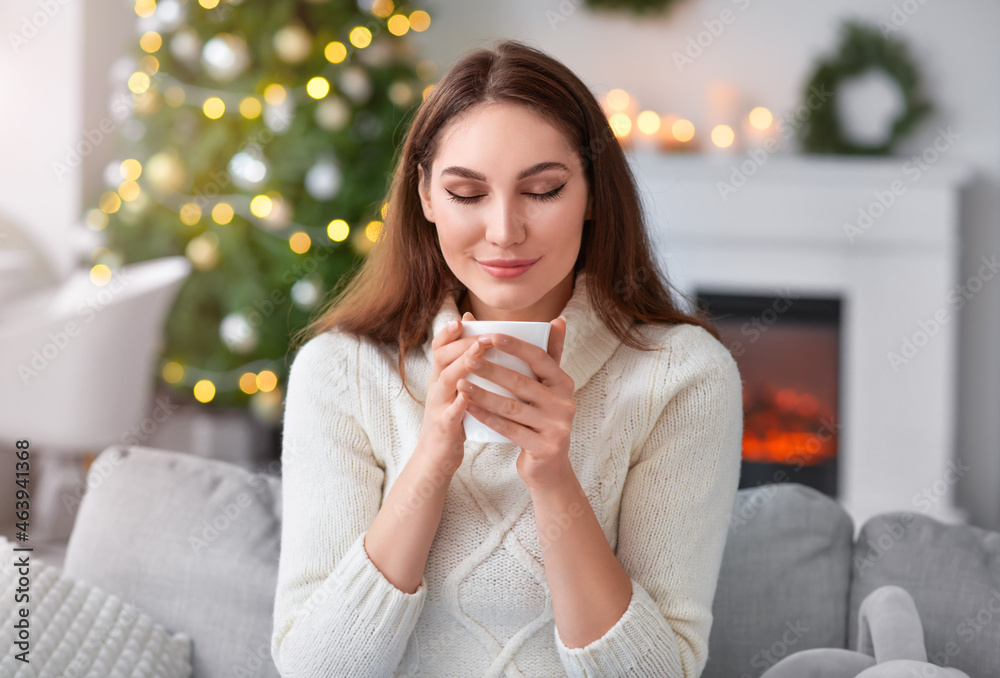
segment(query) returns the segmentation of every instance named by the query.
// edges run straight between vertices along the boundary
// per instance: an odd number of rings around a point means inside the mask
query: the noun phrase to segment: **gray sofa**
[[[932,663],[960,668],[972,678],[1000,677],[1000,534],[968,526],[946,525],[915,512],[885,513],[865,523],[855,542],[853,521],[837,502],[809,487],[783,483],[738,491],[714,604],[714,619],[705,678],[756,678],[787,654],[818,647],[856,648],[858,606],[869,592],[885,584],[898,584],[913,595],[923,623],[928,657]],[[143,609],[172,632],[183,631],[193,639],[194,678],[277,677],[269,651],[281,521],[281,487],[277,462],[254,473],[227,462],[145,447],[115,445],[103,451],[88,470],[88,489],[81,503],[66,554],[64,573],[100,587]]]

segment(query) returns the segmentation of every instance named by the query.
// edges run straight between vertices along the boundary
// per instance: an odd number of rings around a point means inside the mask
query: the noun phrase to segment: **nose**
[[[526,234],[525,223],[526,221],[516,198],[507,198],[495,201],[496,207],[488,217],[485,236],[487,240],[500,248],[507,248],[522,241]]]

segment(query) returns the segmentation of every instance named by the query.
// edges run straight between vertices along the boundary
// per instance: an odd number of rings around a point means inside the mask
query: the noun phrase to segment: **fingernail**
[[[478,338],[478,342],[485,345],[486,344],[490,343],[490,342],[492,338],[490,335],[480,335]]]
[[[453,331],[457,329],[458,325],[457,321],[454,320],[448,323],[448,329],[449,331]]]
[[[565,316],[561,315],[558,317],[564,320],[565,323],[566,319]]]

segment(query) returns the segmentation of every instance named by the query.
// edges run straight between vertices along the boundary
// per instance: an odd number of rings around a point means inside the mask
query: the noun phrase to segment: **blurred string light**
[[[210,208],[204,196],[171,195],[155,198],[159,204],[178,213],[180,220],[186,225],[195,226],[207,215],[218,225],[228,225],[236,215],[262,231],[288,240],[290,249],[298,253],[303,253],[311,249],[312,244],[325,238],[335,242],[342,242],[347,239],[352,230],[346,221],[338,218],[331,220],[327,226],[309,226],[290,220],[278,227],[267,221],[275,206],[276,193],[272,192],[268,195],[262,194],[251,196],[243,194],[216,195]],[[383,222],[374,219],[364,227],[364,234],[369,243],[375,243],[381,230]],[[100,230],[104,227],[107,210],[96,210],[104,213],[104,217],[98,216],[90,217],[98,227],[93,230]],[[117,203],[109,199],[116,211],[122,202],[116,192],[107,192],[118,199]]]
[[[758,106],[751,110],[748,117],[750,123],[755,129],[762,130],[769,128],[773,120],[773,115],[767,107]]]
[[[128,80],[128,87],[135,94],[145,93],[153,84],[150,76],[155,74],[166,103],[173,107],[187,105],[200,108],[209,119],[219,119],[228,111],[237,112],[250,120],[258,117],[262,111],[259,96],[232,92],[185,83],[168,74],[158,74],[158,61],[149,55]],[[291,104],[296,105],[324,98],[331,91],[329,80],[320,73],[303,85],[292,89],[274,82],[265,89],[264,98],[268,104],[281,105],[288,98]],[[409,15],[398,14],[390,15],[387,21],[387,28],[392,35],[401,36],[410,30],[421,32],[430,28],[430,14],[418,9]],[[323,49],[324,56],[332,65],[341,63],[347,58],[348,48],[342,41],[331,41]],[[372,43],[373,35],[365,26],[356,26],[349,32],[348,41],[354,48],[364,49]],[[162,36],[153,30],[141,35],[140,47],[151,55],[162,47]],[[141,17],[148,6],[155,10],[156,4],[151,0],[140,0],[136,4],[136,11]],[[214,8],[218,0],[199,0],[202,7],[207,1]],[[375,8],[373,12],[384,11],[384,8]],[[424,98],[429,90],[431,85],[424,90]]]
[[[689,120],[681,118],[673,122],[671,128],[671,132],[674,138],[681,142],[689,142],[694,136],[695,130],[693,123]]]
[[[182,224],[195,226],[209,217],[220,226],[228,226],[237,215],[262,231],[287,239],[291,251],[304,255],[317,241],[345,242],[352,233],[346,219],[334,218],[324,227],[305,226],[285,217],[276,222],[268,220],[283,200],[278,193],[219,195],[208,205],[203,198],[167,192],[144,193],[139,182],[144,168],[139,160],[128,158],[119,165],[121,179],[116,190],[105,191],[99,198],[98,207],[88,211],[85,222],[93,231],[107,228],[108,217],[133,201],[152,199],[177,212]],[[199,109],[212,121],[236,114],[251,120],[261,117],[265,105],[292,107],[323,99],[331,93],[330,80],[319,72],[303,86],[293,87],[271,82],[261,95],[240,93],[189,84],[159,70],[159,61],[154,55],[163,48],[163,36],[157,31],[146,31],[139,39],[139,46],[146,53],[126,83],[133,94],[148,96],[158,91],[167,105],[173,107],[187,106]],[[274,371],[274,360],[260,359],[221,373],[167,359],[160,367],[166,382],[190,387],[195,398],[202,403],[210,402],[218,392],[238,389],[249,395],[280,397],[279,374]],[[386,20],[386,28],[393,36],[403,36],[410,31],[423,32],[430,27],[431,17],[426,11],[418,10],[408,14],[396,13],[393,0],[372,0],[371,14]],[[324,57],[330,64],[341,64],[347,59],[350,48],[364,49],[373,43],[373,35],[367,27],[357,26],[349,31],[347,41],[332,40],[322,47]],[[218,236],[209,230],[189,241],[188,252],[204,263],[219,259]],[[388,210],[386,202],[380,210],[382,220],[372,220],[357,234],[370,244],[379,239]],[[107,264],[97,263],[91,268],[90,276],[95,285],[105,285],[111,280],[112,270]],[[135,0],[134,11],[140,17],[151,17],[157,10],[157,0]],[[202,9],[213,9],[219,5],[219,0],[197,0]],[[421,79],[431,81],[430,62],[422,62]],[[429,83],[421,92],[424,99],[435,85]],[[301,27],[289,25],[289,34]],[[98,258],[103,247],[93,253]]]
[[[279,374],[273,360],[259,359],[226,371],[213,371],[191,365],[185,365],[175,360],[164,360],[160,367],[161,375],[165,381],[173,385],[190,387],[195,398],[202,402],[210,402],[218,392],[240,390],[250,396],[259,392],[268,393],[278,391],[278,382],[284,373]]]
[[[254,119],[262,113],[263,103],[278,106],[290,98],[298,102],[320,99],[330,92],[330,82],[322,76],[313,77],[304,87],[290,88],[278,83],[269,83],[261,96],[238,94],[187,84],[167,74],[156,76],[169,106],[187,105],[200,107],[205,115],[211,119],[219,119],[229,111],[237,111],[246,119]],[[198,207],[193,201],[193,196],[177,196],[172,200],[159,202],[178,211],[182,222],[189,225],[197,224],[203,216],[202,212],[209,212],[216,223],[227,224],[238,215],[264,232],[288,238],[290,248],[299,253],[307,252],[312,243],[325,235],[336,242],[344,241],[351,231],[344,220],[332,220],[337,226],[317,227],[304,225],[291,220],[279,227],[264,220],[270,213],[270,205],[259,199],[254,207],[253,199],[241,194],[217,197],[215,205]],[[129,160],[127,168],[123,162],[122,175],[127,183],[123,182],[116,191],[108,191],[100,199],[99,208],[105,215],[114,213],[125,203],[138,197],[140,190],[136,180],[143,169],[137,160]],[[134,90],[148,91],[151,85],[149,76],[138,70],[130,79],[130,87]],[[340,42],[330,42],[325,49],[325,54],[332,62],[346,54],[346,47]],[[372,221],[364,229],[365,238],[372,243],[376,242],[382,226],[382,221]],[[100,230],[106,227],[106,220],[94,214],[89,221],[92,228]],[[308,238],[296,237],[297,232]],[[166,202],[177,203],[173,207]]]
[[[315,76],[308,81],[306,85],[307,94],[314,99],[322,99],[330,92],[330,85],[328,80],[321,76]]]
[[[735,139],[735,134],[733,130],[730,126],[723,124],[719,124],[714,127],[711,132],[710,137],[713,143],[720,148],[727,148],[732,145]]]
[[[656,112],[649,110],[645,110],[640,113],[637,119],[637,126],[643,134],[652,135],[659,131],[661,124],[660,116]]]

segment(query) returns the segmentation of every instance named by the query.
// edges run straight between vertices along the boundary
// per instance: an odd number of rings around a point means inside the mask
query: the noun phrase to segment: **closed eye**
[[[552,200],[557,198],[566,184],[563,184],[557,188],[544,194],[527,193],[525,194],[540,202]],[[463,204],[469,204],[477,202],[484,195],[468,196],[460,196],[445,189],[449,196],[449,200]]]

